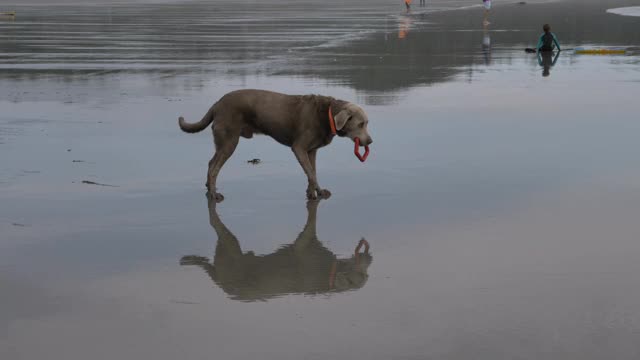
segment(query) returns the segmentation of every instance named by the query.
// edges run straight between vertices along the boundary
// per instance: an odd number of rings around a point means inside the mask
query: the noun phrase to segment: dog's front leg
[[[331,196],[328,190],[321,189],[317,181],[316,175],[310,159],[308,151],[303,148],[299,146],[293,145],[292,149],[296,157],[303,169],[308,179],[307,198],[315,200],[319,197],[323,198]]]
[[[314,173],[317,177],[316,166],[316,157],[317,149],[316,149],[308,152],[308,156]]]
[[[319,197],[326,199],[330,197],[331,196],[331,192],[327,189],[321,189],[317,183],[316,157],[317,149],[315,149],[308,152],[308,156],[311,164],[313,173],[316,180],[316,185],[318,185],[317,189]]]

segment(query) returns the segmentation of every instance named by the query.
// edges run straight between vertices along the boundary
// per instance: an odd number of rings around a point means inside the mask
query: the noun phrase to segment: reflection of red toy
[[[354,252],[356,264],[359,264],[359,255],[361,254],[360,252],[361,247],[364,246],[365,248],[363,253],[362,254],[368,254],[369,250],[369,244],[363,237],[359,242],[356,248],[355,247],[355,252]]]
[[[355,261],[356,265],[359,265],[360,261],[360,255],[368,254],[369,250],[369,243],[363,237],[359,242],[355,249],[354,253]],[[334,289],[336,273],[337,269],[337,261],[334,261],[331,267],[329,277],[329,288]],[[364,252],[360,253],[362,246],[364,246]]]
[[[360,142],[359,138],[356,138],[355,141],[354,153],[357,158],[362,162],[365,162],[369,154],[369,147],[367,146],[365,146],[365,151],[364,155],[361,155],[359,152]]]

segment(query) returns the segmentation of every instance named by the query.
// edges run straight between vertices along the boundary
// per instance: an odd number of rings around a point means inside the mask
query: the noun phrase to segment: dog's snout
[[[369,137],[366,142],[366,144],[367,146],[372,144],[373,142],[372,138]]]

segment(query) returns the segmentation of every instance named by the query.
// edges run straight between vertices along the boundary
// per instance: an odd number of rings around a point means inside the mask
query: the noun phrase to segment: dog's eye
[[[365,124],[363,123],[365,122],[361,123],[357,126],[360,128],[363,128]]]

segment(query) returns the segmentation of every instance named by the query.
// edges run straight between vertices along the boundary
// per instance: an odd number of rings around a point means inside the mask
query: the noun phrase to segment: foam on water
[[[610,13],[623,16],[631,16],[640,17],[640,6],[634,6],[632,7],[625,7],[608,9],[606,13]]]

